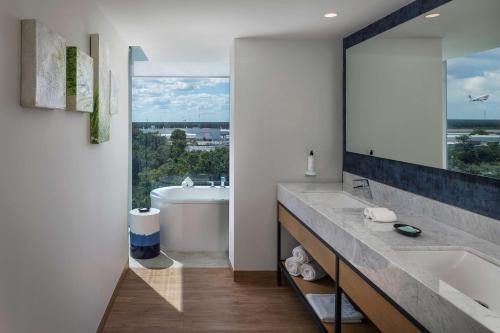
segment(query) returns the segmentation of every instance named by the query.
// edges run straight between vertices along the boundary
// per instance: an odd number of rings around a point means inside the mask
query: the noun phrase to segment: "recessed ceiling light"
[[[324,14],[324,17],[327,18],[333,18],[338,16],[338,13],[334,12],[330,12],[332,13],[328,13]]]
[[[425,18],[435,18],[440,16],[442,14],[438,13],[432,13],[427,15],[426,14]]]

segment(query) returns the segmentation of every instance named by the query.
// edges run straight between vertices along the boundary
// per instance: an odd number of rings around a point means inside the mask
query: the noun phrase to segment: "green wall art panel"
[[[90,140],[92,144],[98,144],[104,142],[109,141],[110,137],[110,118],[109,103],[110,99],[109,78],[109,50],[106,45],[102,42],[99,34],[93,34],[90,36],[91,44],[91,56],[93,59],[93,74],[94,96],[93,111],[90,118]]]
[[[119,111],[119,104],[118,93],[119,95],[116,78],[113,72],[111,71],[110,70],[109,77],[109,84],[110,94],[109,109],[111,114],[117,114]]]
[[[66,105],[66,42],[64,38],[53,32],[37,21],[33,19],[21,20],[21,105],[25,107],[52,109],[65,109]]]
[[[94,109],[93,104],[93,59],[78,48],[73,46],[66,49],[66,58],[67,62],[66,67],[67,71],[66,98],[66,110],[70,111],[93,112]]]

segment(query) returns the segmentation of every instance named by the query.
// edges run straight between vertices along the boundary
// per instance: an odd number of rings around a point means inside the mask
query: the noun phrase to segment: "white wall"
[[[350,48],[347,53],[347,151],[366,154],[373,148],[375,156],[412,163],[440,168],[444,167],[445,159],[445,136],[444,85],[441,38],[375,38]]]
[[[127,99],[127,47],[107,21],[94,1],[64,0],[14,0],[0,3],[0,164],[0,331],[4,333],[55,332],[95,332],[127,257],[127,128],[128,124]],[[90,145],[89,140],[89,115],[56,110],[27,109],[19,107],[20,47],[20,18],[35,18],[66,38],[69,44],[76,45],[89,54],[89,33],[98,32],[110,45],[112,66],[118,78],[120,94],[120,113],[111,119],[111,141],[100,145]]]
[[[232,84],[231,131],[232,135],[231,158],[231,185],[230,228],[234,233],[230,248],[230,259],[235,270],[276,270],[276,186],[279,181],[311,181],[303,175],[306,168],[306,156],[312,148],[317,156],[317,180],[341,180],[342,138],[341,85],[341,49],[339,41],[320,40],[266,39],[247,38],[235,40],[232,61]]]

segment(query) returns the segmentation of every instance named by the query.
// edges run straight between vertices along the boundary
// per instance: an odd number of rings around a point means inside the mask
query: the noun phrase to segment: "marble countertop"
[[[326,200],[322,201],[320,195],[315,195],[314,200],[310,200],[310,193],[327,193],[343,191],[341,183],[278,183],[278,200],[343,256],[347,260],[423,325],[431,332],[500,332],[500,315],[483,307],[470,298],[459,292],[428,272],[413,265],[401,256],[401,250],[414,250],[464,249],[489,261],[500,265],[500,246],[489,242],[447,225],[409,211],[394,209],[398,216],[398,222],[413,225],[423,230],[422,235],[416,238],[405,237],[395,232],[391,223],[385,224],[375,223],[365,219],[362,213],[363,208],[333,208]],[[377,206],[374,202],[368,199],[343,192],[347,195],[352,196],[370,206]]]

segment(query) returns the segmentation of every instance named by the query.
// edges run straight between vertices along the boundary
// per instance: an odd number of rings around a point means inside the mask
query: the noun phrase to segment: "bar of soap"
[[[397,228],[405,232],[412,233],[417,233],[418,231],[418,230],[410,226],[401,226],[403,227],[399,227]]]

